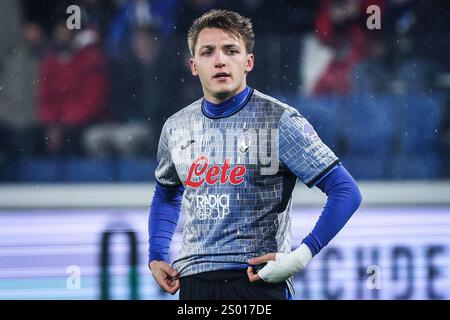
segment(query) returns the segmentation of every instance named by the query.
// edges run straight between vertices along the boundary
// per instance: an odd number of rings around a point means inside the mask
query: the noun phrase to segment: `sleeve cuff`
[[[340,159],[337,159],[329,166],[318,175],[314,178],[308,183],[305,185],[309,188],[312,188],[324,177],[334,168],[341,162]]]

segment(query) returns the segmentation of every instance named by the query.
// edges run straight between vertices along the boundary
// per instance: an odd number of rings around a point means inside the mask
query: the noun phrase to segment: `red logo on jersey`
[[[214,165],[207,170],[208,164],[209,164],[207,156],[200,156],[193,162],[190,168],[187,180],[185,182],[186,185],[194,188],[198,188],[205,182],[212,185],[218,182],[221,184],[227,183],[229,179],[231,184],[236,185],[242,183],[244,179],[243,177],[247,171],[244,165],[240,165],[233,167],[228,176],[228,171],[230,168],[228,157],[222,166]],[[206,172],[206,176],[202,178],[198,181],[192,181],[193,176],[198,177],[202,176]]]

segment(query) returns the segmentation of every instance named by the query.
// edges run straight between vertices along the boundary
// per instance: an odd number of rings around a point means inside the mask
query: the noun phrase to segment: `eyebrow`
[[[213,49],[217,46],[213,45],[204,45],[200,47],[199,50],[206,49]],[[227,49],[230,48],[238,48],[238,45],[234,44],[226,44],[222,46]]]

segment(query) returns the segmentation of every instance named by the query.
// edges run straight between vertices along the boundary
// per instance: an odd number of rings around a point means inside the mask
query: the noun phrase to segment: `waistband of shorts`
[[[204,272],[188,276],[185,277],[195,279],[208,281],[237,280],[241,279],[248,278],[247,272],[247,268],[241,268],[239,269],[229,269],[212,271]]]

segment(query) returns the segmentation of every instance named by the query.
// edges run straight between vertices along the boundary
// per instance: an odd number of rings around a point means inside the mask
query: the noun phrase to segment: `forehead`
[[[230,44],[232,44],[239,46],[243,46],[245,45],[241,37],[237,38],[233,35],[224,31],[224,30],[216,28],[204,28],[199,34],[197,42],[197,47],[199,48],[206,45]]]

